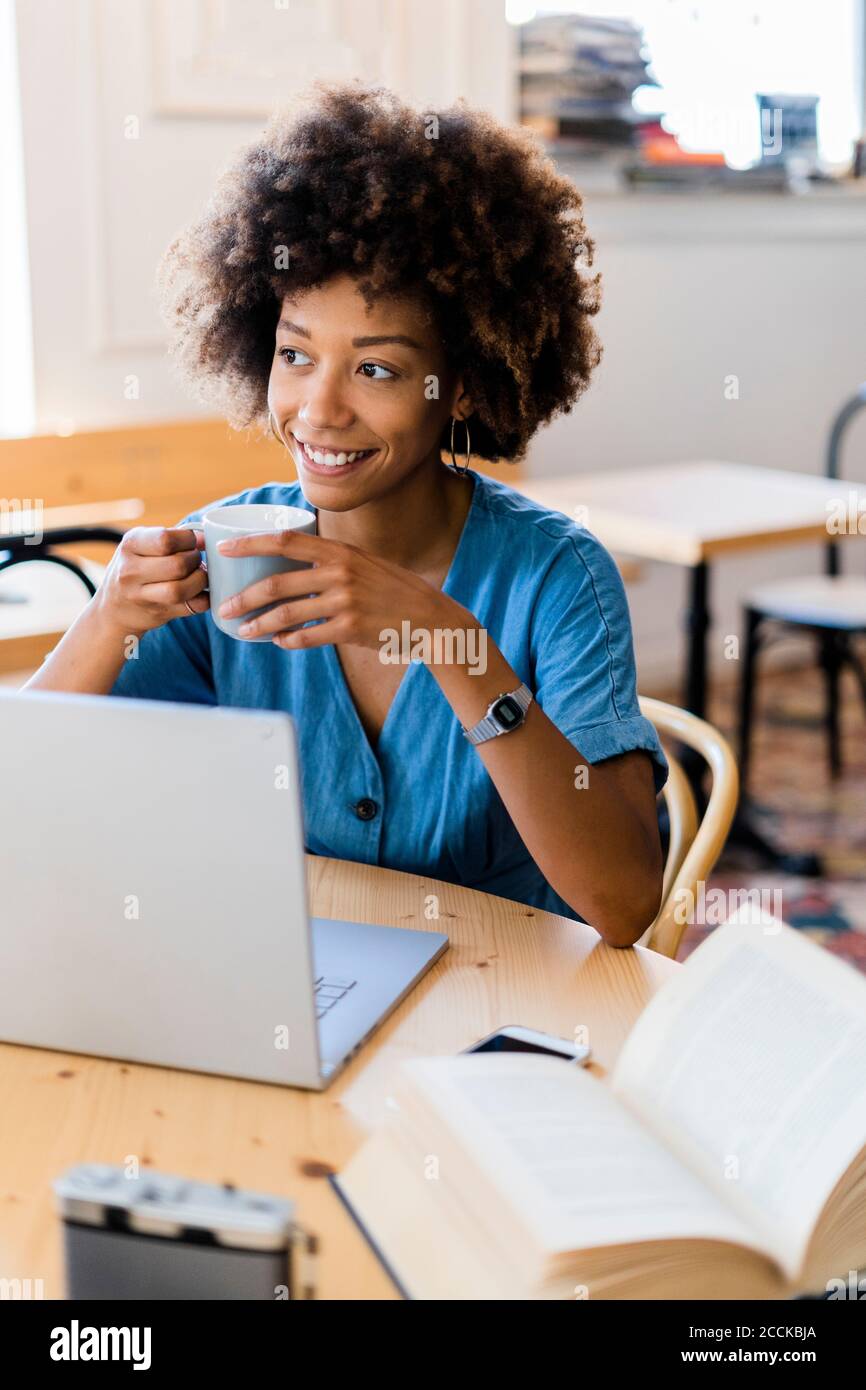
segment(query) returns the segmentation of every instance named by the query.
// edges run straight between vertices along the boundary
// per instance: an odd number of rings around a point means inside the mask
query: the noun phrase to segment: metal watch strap
[[[502,729],[489,713],[470,729],[463,728],[464,735],[471,744],[477,745],[511,731]],[[512,691],[503,692],[491,703],[491,707],[506,696],[515,702],[525,714],[534,697],[525,683],[522,683],[519,687]]]

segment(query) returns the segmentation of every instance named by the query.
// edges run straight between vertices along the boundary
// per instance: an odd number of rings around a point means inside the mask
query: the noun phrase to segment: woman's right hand
[[[210,602],[206,593],[207,575],[200,552],[204,545],[203,530],[191,526],[174,528],[154,527],[136,527],[126,532],[115,551],[94,599],[104,619],[115,629],[127,634],[138,636],[173,619],[206,612]]]

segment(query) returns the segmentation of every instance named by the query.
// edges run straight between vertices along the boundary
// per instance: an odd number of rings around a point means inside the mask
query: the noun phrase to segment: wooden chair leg
[[[758,610],[746,609],[744,630],[739,709],[739,765],[741,797],[745,797],[750,756],[754,703],[754,688],[756,657],[759,644],[758,630],[763,616]]]

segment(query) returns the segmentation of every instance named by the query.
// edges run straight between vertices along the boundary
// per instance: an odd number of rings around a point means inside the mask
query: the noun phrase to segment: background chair
[[[21,672],[39,664],[59,640],[101,582],[105,566],[88,557],[95,543],[117,545],[125,531],[106,522],[134,523],[145,507],[141,499],[129,498],[88,504],[9,511],[0,516],[0,673]],[[82,588],[51,582],[49,575],[62,570],[74,576]],[[6,584],[5,575],[14,570],[13,587]]]
[[[655,726],[664,745],[672,773],[663,791],[670,827],[668,851],[665,865],[662,903],[658,916],[637,943],[674,959],[687,926],[682,907],[684,902],[697,900],[699,883],[706,880],[723,849],[737,806],[739,780],[735,761],[728,743],[713,726],[682,709],[654,699],[641,697],[640,710]],[[671,742],[685,746],[699,755],[711,769],[711,784],[704,814],[699,821],[693,792],[689,780],[669,746]]]
[[[745,791],[748,776],[753,719],[756,658],[761,647],[797,628],[815,637],[826,684],[826,726],[830,771],[835,777],[841,769],[839,717],[839,676],[846,665],[855,675],[866,707],[866,669],[852,642],[856,636],[866,634],[866,578],[840,575],[838,546],[831,542],[826,547],[824,573],[814,576],[788,578],[764,584],[749,594],[744,605],[744,630],[739,719],[740,780]],[[833,422],[827,451],[826,474],[831,479],[839,478],[839,457],[842,439],[853,417],[866,406],[866,381],[845,404]]]

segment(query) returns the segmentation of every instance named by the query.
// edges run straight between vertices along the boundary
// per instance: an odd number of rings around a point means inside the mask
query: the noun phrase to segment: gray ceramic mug
[[[317,521],[315,514],[302,508],[275,504],[237,504],[212,509],[206,512],[201,522],[195,522],[190,525],[204,532],[210,608],[214,623],[222,632],[241,641],[270,642],[274,634],[240,638],[237,629],[244,623],[278,606],[279,600],[231,619],[220,618],[218,610],[222,603],[253,584],[272,575],[309,567],[311,563],[280,556],[251,555],[234,557],[220,552],[217,542],[239,536],[289,529],[316,535]]]

